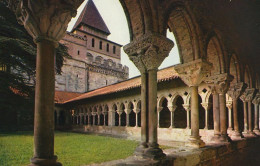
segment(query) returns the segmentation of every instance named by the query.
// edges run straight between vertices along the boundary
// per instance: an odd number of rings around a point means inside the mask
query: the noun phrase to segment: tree
[[[1,116],[0,117],[4,118],[2,113],[11,112],[15,112],[20,111],[25,112],[29,110],[27,109],[33,110],[34,96],[35,74],[36,60],[36,45],[33,41],[32,37],[28,34],[24,27],[17,22],[16,17],[13,11],[8,8],[8,2],[4,0],[0,2],[0,112]],[[63,65],[64,57],[69,57],[66,46],[59,43],[59,46],[56,50],[56,55],[55,59],[56,63],[56,73],[60,74],[62,65]],[[0,121],[1,124],[1,118]]]

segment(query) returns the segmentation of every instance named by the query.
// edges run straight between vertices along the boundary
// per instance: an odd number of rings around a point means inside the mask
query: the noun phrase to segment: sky
[[[127,21],[122,7],[119,1],[120,0],[93,0],[97,8],[111,33],[108,37],[109,40],[113,41],[122,45],[126,45],[130,42],[129,31]],[[172,40],[175,44],[169,55],[163,62],[159,68],[160,69],[173,65],[177,64],[180,62],[179,58],[179,54],[175,40],[174,36],[171,32],[167,31],[167,37]],[[130,61],[128,57],[123,50],[122,46],[121,53],[121,63],[129,67],[129,78],[131,78],[140,75],[140,73],[133,63]],[[70,22],[67,30],[70,31],[75,23],[77,19],[87,2],[87,0],[85,0],[78,10],[77,16],[70,21],[72,22]]]

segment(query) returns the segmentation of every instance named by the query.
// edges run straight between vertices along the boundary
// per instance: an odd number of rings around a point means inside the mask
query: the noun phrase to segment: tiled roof
[[[106,33],[108,36],[110,33],[110,32],[104,21],[101,16],[94,3],[92,0],[88,0],[88,1],[81,14],[78,19],[73,28],[73,31],[81,25],[81,24],[86,25],[99,30]]]
[[[114,93],[131,89],[142,86],[141,85],[141,77],[139,76],[128,80],[117,83],[104,87],[88,92],[81,95],[75,98],[66,101],[63,103],[68,103],[70,102],[77,101],[93,97],[103,95]],[[159,83],[160,82],[171,80],[179,77],[173,67],[169,67],[158,71],[157,75],[157,79]]]
[[[60,91],[55,91],[55,99],[54,99],[56,104],[63,104],[65,101],[70,100],[79,96],[83,94],[79,93],[68,92]]]

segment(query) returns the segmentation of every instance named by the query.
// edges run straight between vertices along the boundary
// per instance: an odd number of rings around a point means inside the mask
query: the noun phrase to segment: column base
[[[253,132],[257,135],[258,135],[259,137],[260,133],[259,129],[254,129]]]
[[[247,131],[249,130],[242,132],[243,136],[248,138],[252,137],[256,137],[256,134],[252,132],[254,131]]]
[[[185,142],[185,146],[197,148],[201,148],[205,146],[205,142],[204,142],[200,139],[201,137],[200,136],[196,137],[190,136],[189,140],[186,144]]]
[[[226,130],[232,131],[233,129],[234,128],[230,127]]]
[[[51,159],[45,159],[37,158],[35,157],[31,159],[31,164],[28,165],[30,166],[62,166],[62,164],[58,162],[57,161],[57,156],[55,156]]]
[[[233,132],[230,136],[232,140],[239,140],[243,139],[243,135],[238,131],[233,131]]]
[[[232,142],[231,138],[226,134],[221,134],[220,137],[220,141],[223,143],[227,143]]]
[[[215,134],[211,139],[210,141],[214,143],[221,143],[221,135],[219,134]]]
[[[147,158],[155,160],[160,160],[166,158],[166,156],[161,149],[160,149],[158,144],[157,144],[153,146],[153,145],[148,147],[147,145],[142,144],[137,147],[135,152],[133,153],[137,156],[140,156],[144,158]]]

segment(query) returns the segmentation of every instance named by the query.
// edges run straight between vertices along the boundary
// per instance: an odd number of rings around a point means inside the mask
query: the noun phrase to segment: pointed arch
[[[248,88],[252,88],[252,78],[249,67],[248,65],[245,66],[244,75],[244,81],[248,86]]]
[[[229,65],[229,72],[233,77],[234,75],[234,78],[232,82],[233,83],[237,83],[241,81],[241,78],[240,65],[239,61],[236,55],[237,54],[232,54],[231,58],[230,56]]]

